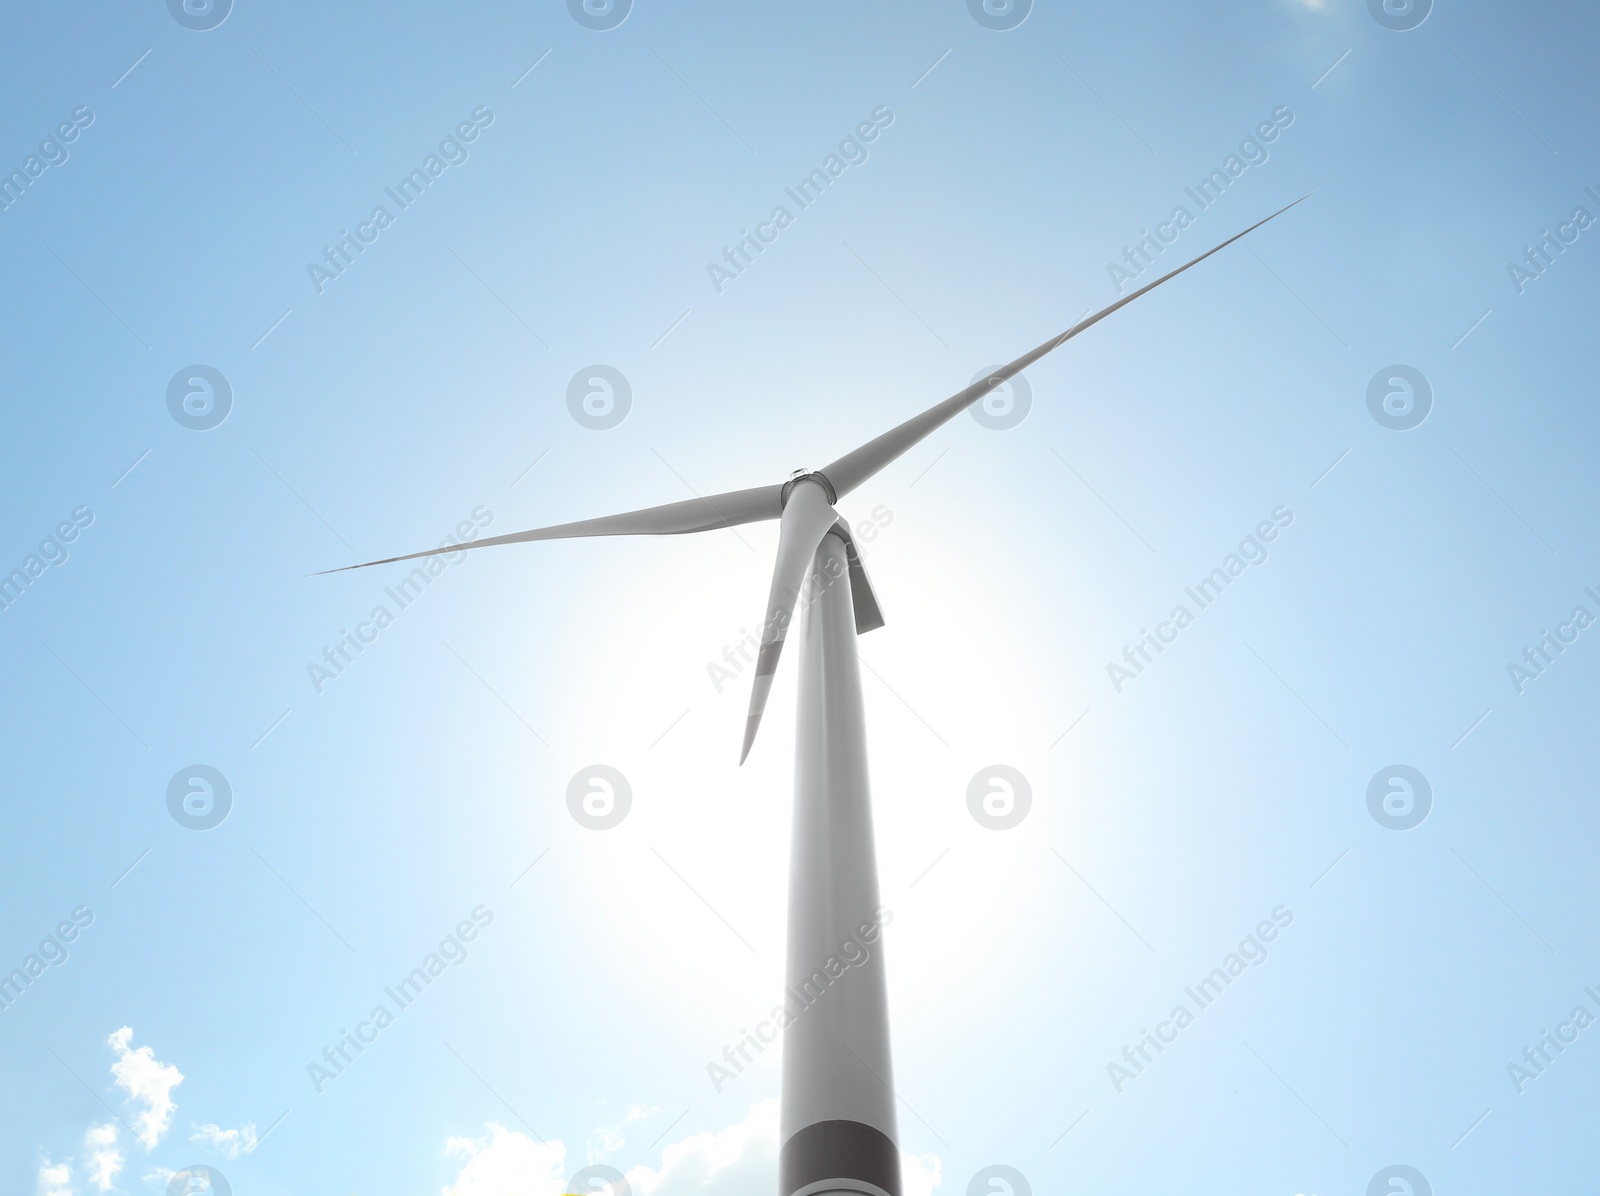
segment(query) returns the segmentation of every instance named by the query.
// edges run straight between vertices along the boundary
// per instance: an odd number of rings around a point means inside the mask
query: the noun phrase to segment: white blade
[[[708,496],[619,514],[509,534],[323,571],[329,573],[497,545],[566,538],[630,535],[667,535],[699,532],[777,518],[782,515],[782,484]]]
[[[760,723],[789,624],[817,548],[838,518],[820,484],[810,481],[796,483],[783,510],[779,542],[769,594],[740,759],[741,765],[748,755]]]
[[[939,427],[1007,380],[1078,334],[1167,281],[1216,253],[1307,198],[1302,197],[1203,254],[1074,325],[1064,332],[969,387],[840,458],[819,471],[833,487],[837,497],[842,497],[859,486]]]

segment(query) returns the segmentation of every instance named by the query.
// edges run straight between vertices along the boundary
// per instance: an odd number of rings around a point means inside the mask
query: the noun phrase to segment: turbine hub
[[[837,503],[837,493],[833,485],[821,472],[801,468],[792,472],[788,481],[783,485],[780,497],[781,503],[785,508],[795,486],[802,481],[812,481],[821,486],[827,496],[830,507]]]

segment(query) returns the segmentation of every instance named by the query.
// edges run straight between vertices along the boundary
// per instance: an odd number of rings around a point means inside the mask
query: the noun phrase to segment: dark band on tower
[[[830,1190],[813,1186],[834,1180],[847,1190],[861,1190],[849,1181],[865,1183],[890,1196],[902,1196],[899,1153],[894,1141],[874,1127],[851,1120],[832,1120],[814,1123],[796,1132],[783,1146],[779,1154],[780,1196],[793,1196],[810,1188],[820,1192]]]

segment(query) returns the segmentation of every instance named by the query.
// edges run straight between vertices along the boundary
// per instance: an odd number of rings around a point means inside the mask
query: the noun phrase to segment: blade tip
[[[760,714],[749,716],[740,755],[739,764],[743,766],[753,746],[759,726]]]

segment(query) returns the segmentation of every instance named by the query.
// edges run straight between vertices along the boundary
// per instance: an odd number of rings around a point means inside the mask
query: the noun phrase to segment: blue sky
[[[611,1167],[643,1196],[761,1192],[775,1184],[777,1052],[717,1089],[706,1069],[779,999],[795,672],[783,667],[752,759],[736,766],[747,688],[709,670],[760,616],[777,531],[770,524],[688,538],[553,543],[467,553],[401,604],[397,571],[308,576],[358,560],[772,481],[835,457],[1117,298],[1125,248],[1189,213],[1141,282],[1310,191],[1308,202],[1029,369],[1027,417],[998,430],[962,416],[846,499],[889,622],[862,641],[902,1139],[910,1192],[1399,1191],[1592,1187],[1600,1051],[1593,722],[1600,611],[1591,354],[1600,211],[1591,12],[1438,1],[1379,20],[1366,2],[1033,6],[1014,29],[990,29],[965,5],[634,5],[613,29],[589,29],[563,3],[335,7],[239,0],[223,12],[157,4],[18,8],[0,45],[4,405],[0,555],[6,786],[0,853],[0,973],[23,972],[0,1016],[0,1187],[21,1193],[161,1192],[184,1168],[212,1167],[235,1192],[554,1196],[586,1166]],[[966,792],[1000,764],[1026,777],[1033,804],[1010,830],[981,825]],[[597,764],[626,779],[627,816],[597,831],[568,811]],[[782,206],[789,221],[732,279],[710,268]],[[833,155],[852,162],[804,209],[786,193]],[[568,407],[587,392],[627,408],[610,428],[586,427]],[[404,1009],[387,991],[417,967],[438,973]],[[1186,191],[1220,170],[1228,185],[1203,209]],[[1203,606],[1185,592],[1218,569],[1228,584]],[[343,1033],[373,1038],[319,1078]],[[429,184],[404,207],[388,194],[416,170]],[[1213,1001],[1188,991],[1218,968],[1227,982]]]

